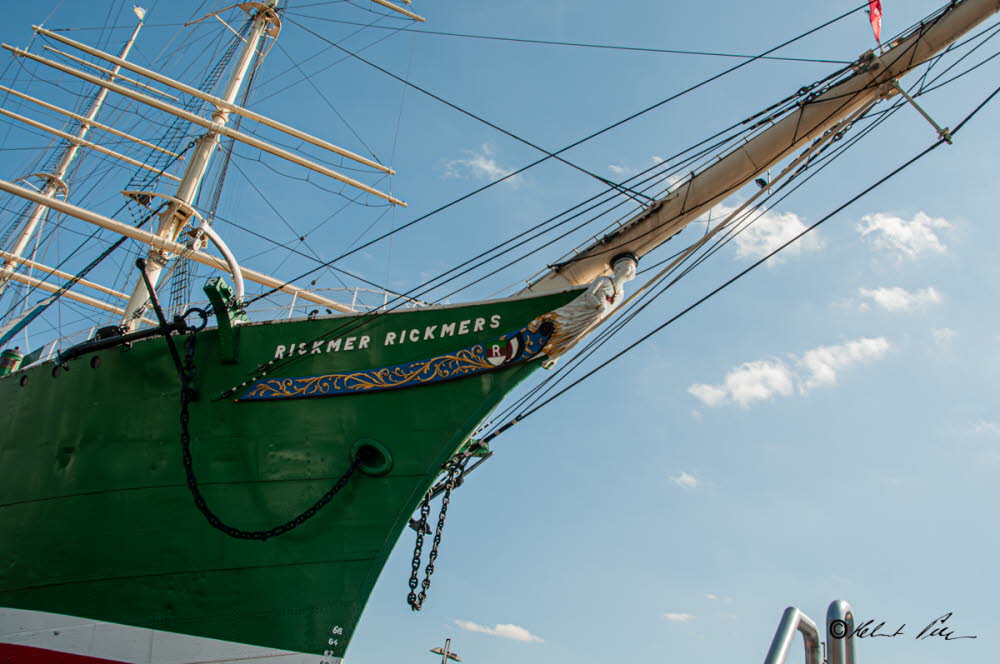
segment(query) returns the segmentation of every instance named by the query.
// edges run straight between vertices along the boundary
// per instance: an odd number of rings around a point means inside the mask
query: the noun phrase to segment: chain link
[[[186,339],[183,369],[181,373],[181,405],[180,414],[182,455],[187,485],[197,507],[211,526],[231,537],[239,539],[263,541],[286,533],[298,527],[313,517],[338,493],[342,490],[361,465],[362,461],[360,456],[356,457],[348,469],[327,492],[312,505],[297,516],[282,524],[269,529],[250,531],[233,527],[223,522],[209,507],[201,491],[194,471],[189,426],[190,421],[189,406],[190,402],[198,397],[193,387],[195,374],[194,358],[196,345],[196,333],[191,333]]]
[[[420,518],[416,527],[417,536],[411,566],[412,571],[409,581],[410,591],[406,600],[413,611],[420,611],[426,599],[439,550],[452,490],[461,482],[470,454],[465,453],[453,458],[446,464],[447,479],[442,497],[442,502],[423,581],[419,582],[421,589],[418,595],[416,591],[419,579],[419,570],[422,560],[422,550],[425,532],[430,511],[430,504],[433,487],[427,492],[420,508]]]

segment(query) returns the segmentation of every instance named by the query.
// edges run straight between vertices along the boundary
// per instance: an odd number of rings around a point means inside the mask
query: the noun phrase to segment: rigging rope
[[[495,419],[501,420],[530,403],[535,404],[578,369],[588,359],[623,329],[644,310],[681,279],[748,228],[756,219],[748,219],[752,213],[758,212],[758,218],[766,212],[764,205],[774,195],[768,195],[757,209],[747,211],[740,222],[734,226],[696,258],[688,257],[689,266],[680,271],[681,265],[676,266],[669,274],[681,273],[662,286],[657,292],[648,291],[643,294],[611,324],[590,340],[564,365],[545,378],[529,392],[498,415]],[[877,120],[830,156],[825,156],[815,162],[822,165],[776,200],[775,204],[780,203],[833,162],[836,158],[902,107],[904,101],[898,100],[894,106],[875,115],[879,116]],[[793,182],[791,178],[777,188],[779,193]],[[679,252],[665,261],[675,258],[684,252]],[[809,161],[804,168],[808,168],[814,163]]]
[[[944,138],[940,138],[934,143],[863,190],[838,207],[744,269],[661,324],[657,326],[553,395],[523,411],[506,422],[498,426],[480,440],[484,445],[547,405],[579,384],[630,352],[644,342],[715,296],[815,229],[894,177],[947,142]],[[998,87],[968,114],[951,133],[952,137],[1000,93],[1000,87]]]
[[[652,105],[588,135],[553,153],[557,155],[593,139],[634,119],[696,90],[751,63],[825,28],[867,7],[865,3],[775,46],[770,48],[754,57],[724,70]],[[503,177],[493,181],[385,233],[328,261],[332,263],[342,259],[406,229],[525,171],[549,159],[549,156],[545,156]],[[308,271],[286,282],[284,286],[303,279],[323,268],[322,266]],[[274,288],[250,300],[248,304],[278,292],[280,288]],[[403,84],[412,85],[408,81],[402,80]]]
[[[672,49],[615,45],[508,37],[449,32],[414,28],[369,25],[343,20],[288,11],[288,15],[302,18],[346,25],[361,26],[423,35],[442,36],[517,43],[609,50],[650,53],[703,56],[730,58],[755,58],[754,54],[747,54],[691,50]],[[759,59],[780,61],[831,64],[849,64],[848,61],[829,59],[777,56],[764,56]]]
[[[369,66],[459,112],[511,138],[545,154],[549,158],[554,158],[558,161],[574,169],[591,177],[608,186],[619,188],[623,194],[628,195],[635,193],[610,180],[588,170],[559,156],[566,149],[553,153],[518,135],[497,125],[474,113],[465,109],[422,87],[415,84],[356,54],[329,40],[294,20],[289,22]]]
[[[797,93],[778,103],[773,105],[764,111],[758,113],[747,120],[738,124],[748,124],[753,120],[762,116],[785,103],[789,102],[804,94],[809,93],[807,97],[807,101],[821,94],[823,90],[815,91],[815,88],[824,83],[828,83],[825,89],[835,85],[834,81],[839,73],[843,73],[842,72],[836,72],[813,84],[800,89]],[[371,314],[371,313],[361,317],[360,319],[349,322],[320,336],[319,339],[331,336],[343,330],[343,328],[350,326],[352,330],[363,325],[369,320],[376,315],[381,315],[377,313]],[[279,360],[270,360],[259,368],[259,372],[269,371],[281,368],[296,361],[299,358],[293,357],[290,358]],[[753,124],[747,129],[743,131],[752,131],[764,124],[771,121],[785,111],[775,112]],[[523,241],[512,247],[489,259],[483,261],[478,265],[472,267],[465,271],[466,273],[487,262],[494,259],[518,246],[521,246],[534,238],[530,238],[527,240]],[[244,387],[251,383],[255,379],[251,378],[225,392],[224,395],[228,395],[235,391]],[[897,54],[896,58],[904,58],[910,49],[903,49]],[[435,286],[436,288],[462,275],[461,273]],[[411,289],[410,294],[416,293],[418,295],[423,294],[417,289]],[[480,255],[487,255],[493,251],[492,249]],[[789,108],[795,107],[798,103],[790,104]],[[570,220],[565,220],[555,226],[561,225]],[[539,250],[538,248],[526,255],[529,255]],[[578,229],[588,222],[585,222],[576,228]],[[467,265],[471,261],[468,261],[461,266]],[[731,140],[737,138],[739,136],[731,137]],[[490,274],[494,274],[500,270],[496,270]],[[452,272],[456,270],[454,268],[448,272]],[[514,263],[508,263],[506,267]],[[835,111],[831,111],[831,116]],[[564,233],[562,237],[569,233]],[[454,291],[450,295],[459,291]],[[845,103],[847,103],[846,98],[845,99]],[[448,274],[446,271],[445,275]]]

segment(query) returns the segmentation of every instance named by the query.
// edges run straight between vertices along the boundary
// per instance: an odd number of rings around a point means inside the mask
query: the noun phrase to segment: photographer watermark
[[[875,619],[869,619],[853,627],[847,622],[843,620],[831,620],[828,628],[829,636],[834,639],[853,638],[872,638],[876,637],[891,638],[904,636],[906,624],[902,624],[894,631],[886,627],[885,621],[875,623]],[[953,612],[948,612],[925,626],[920,632],[915,635],[915,640],[923,640],[931,638],[936,638],[948,641],[963,639],[974,639],[979,637],[972,635],[956,635],[955,630],[946,622],[953,617]]]

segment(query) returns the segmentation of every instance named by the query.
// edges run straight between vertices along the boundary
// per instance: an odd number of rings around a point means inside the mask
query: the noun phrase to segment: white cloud
[[[704,595],[708,599],[714,601],[721,601],[725,603],[730,604],[734,601],[732,597],[726,596],[719,596],[712,593],[708,593]]]
[[[698,479],[686,472],[681,472],[679,475],[668,478],[680,487],[691,489],[698,487]]]
[[[764,257],[796,236],[807,228],[802,218],[792,212],[780,213],[764,208],[753,210],[747,210],[737,215],[733,222],[735,228],[742,229],[733,237],[737,250],[737,258],[759,259]],[[820,250],[824,247],[824,242],[817,232],[813,231],[797,240],[767,262],[768,266],[780,264],[785,257]],[[721,204],[714,207],[709,215],[716,224],[730,215],[738,208]]]
[[[869,238],[874,248],[896,254],[897,256],[915,259],[924,254],[945,253],[946,247],[939,238],[935,230],[949,229],[953,224],[942,218],[933,218],[922,212],[918,212],[911,221],[886,213],[877,213],[863,216],[856,228],[863,237]]]
[[[937,304],[942,300],[938,291],[932,287],[911,292],[899,287],[884,287],[875,289],[869,289],[863,288],[859,289],[860,296],[871,300],[880,307],[891,312],[908,312],[924,308],[931,304]]]
[[[462,179],[469,178],[486,181],[495,181],[508,175],[514,171],[500,165],[494,157],[494,146],[485,142],[479,151],[465,150],[466,158],[448,161],[444,165],[444,178],[458,178]],[[516,187],[520,184],[520,176],[514,176],[506,181]]]
[[[716,386],[704,384],[695,384],[688,388],[688,392],[700,400],[706,405],[710,407],[714,407],[723,403],[727,397],[727,392],[724,386]]]
[[[957,333],[956,331],[950,328],[934,328],[930,331],[935,342],[942,346],[949,346]]]
[[[713,601],[714,602],[722,602],[726,604],[733,604],[733,598],[728,596],[720,596],[713,593],[706,593],[705,598]]]
[[[804,392],[814,387],[835,384],[837,379],[837,371],[850,365],[876,358],[888,352],[889,345],[885,337],[878,338],[862,338],[844,344],[831,346],[823,346],[809,351],[801,358],[800,365],[808,371],[809,375],[803,383],[800,389]]]
[[[664,614],[664,618],[669,621],[674,622],[679,622],[686,623],[691,621],[695,617],[691,614],[685,613],[677,613],[669,612]]]
[[[768,400],[775,396],[789,396],[797,390],[801,395],[816,387],[836,384],[839,371],[852,365],[880,357],[888,351],[890,345],[884,337],[874,338],[862,338],[838,345],[822,346],[808,351],[800,357],[790,356],[792,366],[780,360],[759,361],[746,363],[729,372],[720,385],[698,384],[690,386],[688,392],[710,407],[716,407],[731,401],[744,408],[755,402]]]
[[[728,374],[721,385],[696,384],[687,389],[691,394],[710,407],[717,407],[730,399],[742,407],[747,407],[755,401],[768,400],[776,394],[787,395],[792,393],[794,386],[794,374],[781,360],[752,362],[741,365]]]
[[[526,629],[520,626],[512,624],[498,624],[493,627],[482,625],[471,621],[459,620],[455,619],[454,622],[457,626],[467,631],[483,633],[508,639],[526,642],[535,642],[542,643],[543,639],[531,633]]]
[[[745,364],[727,376],[725,382],[732,399],[741,406],[745,407],[754,401],[770,399],[774,394],[787,395],[792,392],[793,377],[792,372],[783,363],[776,361],[758,361]]]
[[[972,427],[972,433],[996,437],[1000,437],[1000,423],[994,421],[978,420]]]
[[[649,166],[635,167],[627,165],[623,162],[608,165],[609,172],[620,179],[630,178],[637,175],[641,172],[645,172],[650,166],[655,166],[664,163],[664,159],[655,155],[650,158]],[[671,185],[681,178],[675,176],[672,176],[666,179]]]

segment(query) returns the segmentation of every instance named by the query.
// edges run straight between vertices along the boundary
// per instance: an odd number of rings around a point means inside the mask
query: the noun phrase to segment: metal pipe
[[[854,635],[855,623],[853,613],[850,604],[843,600],[835,600],[828,606],[826,625],[827,660],[829,664],[855,664],[855,648]],[[841,636],[835,636],[842,626],[843,631]]]
[[[216,246],[226,261],[234,280],[234,296],[237,302],[242,303],[244,299],[244,283],[241,271],[234,255],[226,244],[219,235],[210,225],[203,223],[199,226],[199,230],[207,236]]]
[[[807,664],[821,664],[820,640],[815,623],[801,611],[794,607],[788,607],[785,611],[763,664],[784,664],[790,649],[796,631],[801,632],[805,648],[805,658]]]

